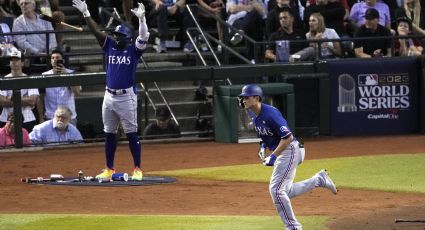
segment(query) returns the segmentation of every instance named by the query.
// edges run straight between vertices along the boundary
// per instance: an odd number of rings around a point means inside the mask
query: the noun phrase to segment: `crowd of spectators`
[[[230,33],[230,45],[235,46],[244,41],[243,35],[247,35],[257,41],[268,41],[264,59],[272,61],[282,61],[274,57],[277,52],[276,47],[283,47],[289,50],[281,52],[290,54],[287,60],[311,60],[310,56],[304,58],[303,54],[295,54],[304,48],[308,55],[312,54],[319,58],[337,58],[349,56],[367,58],[358,49],[361,42],[324,42],[320,45],[313,45],[314,42],[291,45],[281,41],[298,40],[302,38],[301,33],[309,40],[333,39],[363,37],[367,35],[376,36],[383,33],[382,28],[371,26],[375,20],[390,31],[389,36],[420,35],[425,36],[423,10],[419,0],[366,0],[362,1],[344,0],[209,0],[199,0],[190,2],[189,0],[150,0],[147,14],[149,23],[153,26],[158,28],[157,52],[167,52],[166,41],[170,39],[167,25],[171,19],[177,21],[177,27],[182,31],[194,25],[185,8],[186,4],[198,4],[201,9],[199,16],[212,16],[201,12],[206,11],[222,19],[237,30],[223,30],[221,24],[217,22],[217,32],[219,40],[223,42],[223,33]],[[290,12],[292,28],[289,33],[282,25],[282,19],[280,15],[282,11]],[[186,34],[179,33],[178,37],[185,52],[193,52],[192,44],[188,41]],[[400,18],[410,25],[409,33],[400,35],[397,30],[398,22]],[[311,14],[319,24],[324,23],[323,31],[317,33],[312,31]],[[380,54],[368,56],[376,57],[381,56],[387,56],[387,49],[372,46],[370,48]],[[254,51],[251,43],[245,41],[247,58],[253,59]],[[390,49],[391,55],[418,55],[420,52],[395,52]],[[373,14],[379,17],[365,15],[369,9],[377,10]],[[407,47],[411,47],[411,43],[407,43]],[[416,42],[414,47],[419,46]],[[221,51],[221,46],[217,50]]]
[[[39,89],[20,89],[21,99],[22,125],[23,143],[27,146],[31,144],[38,145],[46,145],[82,142],[82,137],[76,126],[76,117],[74,93],[80,93],[80,86],[74,86],[70,87],[59,87],[42,89],[42,98],[40,99]],[[0,121],[0,147],[7,147],[15,144],[14,129],[15,124],[13,90],[0,90],[0,109],[1,107]],[[25,57],[21,51],[15,48],[11,52],[9,56],[9,64],[11,72],[3,77],[8,78],[15,78],[27,76],[23,71],[23,65]],[[51,60],[52,70],[42,73],[46,75],[51,74],[70,73],[73,71],[66,68],[63,63],[58,60],[63,61],[63,53],[59,50],[54,50],[51,55]],[[39,111],[38,117],[34,112]]]
[[[297,0],[277,0],[277,6],[270,11],[265,22],[268,43],[265,53],[265,59],[272,61],[289,61],[306,60],[348,57],[366,58],[396,56],[417,56],[422,54],[422,39],[401,38],[404,36],[415,35],[425,36],[424,25],[423,12],[419,0],[391,1],[367,0],[354,2],[345,0],[337,1],[325,0],[307,1],[303,12],[295,7]],[[288,23],[290,24],[290,35],[298,31],[305,34],[307,40],[312,42],[303,44],[295,41],[300,39],[302,35],[288,36]],[[346,39],[355,38],[353,42],[341,41],[323,42],[325,41],[316,42],[311,40],[334,39],[339,41],[340,37]],[[371,39],[369,38],[387,36],[389,39]],[[287,18],[285,11],[290,11],[289,23]],[[280,27],[276,29],[276,20],[280,20]],[[301,27],[297,18],[303,18]],[[399,36],[401,39],[393,39],[392,36]],[[393,42],[395,49],[391,49]]]
[[[282,33],[280,13],[289,10],[293,18],[292,27],[296,33],[301,32],[310,40],[330,38],[327,31],[325,37],[320,33],[313,38],[306,35],[311,32],[310,18],[311,14],[320,14],[325,25],[326,31],[335,30],[337,37],[333,33],[332,38],[345,38],[364,36],[367,29],[366,34],[374,36],[378,33],[382,34],[379,26],[378,32],[370,31],[366,14],[369,9],[375,9],[378,13],[377,23],[389,29],[391,35],[398,35],[397,24],[399,18],[404,18],[407,23],[412,25],[408,35],[420,35],[425,36],[423,10],[419,0],[367,0],[361,1],[343,0],[204,0],[149,0],[144,2],[146,6],[148,23],[151,28],[156,28],[155,50],[159,53],[166,53],[169,39],[178,39],[181,48],[186,52],[194,52],[194,47],[185,33],[187,28],[196,26],[186,8],[186,4],[197,4],[200,10],[196,10],[198,17],[211,19],[213,15],[222,19],[237,30],[223,30],[223,26],[217,20],[212,20],[216,26],[217,36],[220,41],[224,42],[223,33],[230,33],[230,45],[236,46],[244,40],[242,35],[247,35],[257,41],[266,41],[274,43],[284,40],[290,40],[290,36],[275,36],[278,32]],[[39,13],[43,13],[59,20],[64,20],[64,14],[59,10],[59,0],[0,0],[1,4],[0,11],[0,17],[14,17],[13,25],[10,31],[16,32],[41,30],[64,29],[59,25],[53,25],[49,22],[40,19]],[[46,47],[46,34],[17,35],[13,37],[13,44],[27,53],[47,57],[53,49],[67,47],[61,33],[51,33],[48,38],[49,47]],[[118,7],[125,21],[131,24],[134,20],[131,14],[131,10],[138,2],[133,0],[111,1],[99,1],[87,0],[88,8],[97,8],[101,6]],[[336,42],[326,43],[339,49],[329,55],[326,50],[333,51],[324,46],[323,55],[315,55],[321,58],[334,58],[343,57],[351,53],[358,57],[367,57],[353,47],[353,44],[358,46],[359,43],[341,42],[339,48]],[[249,59],[254,59],[254,49],[251,42],[245,42],[247,55]],[[179,29],[177,37],[171,38],[169,28],[171,20],[176,23],[172,25]],[[269,51],[273,45],[269,44],[266,48],[264,59],[274,61]],[[3,50],[12,48],[6,45],[11,39],[0,38]],[[294,54],[300,50],[289,49],[292,45],[278,47],[288,47],[287,53]],[[308,53],[312,53],[311,44],[305,43],[303,49],[307,48]],[[309,60],[310,58],[304,59],[297,54],[290,60]],[[1,31],[8,31],[5,25],[0,25]],[[102,21],[99,15],[94,15],[95,20]],[[387,50],[383,50],[380,55],[385,57]],[[406,52],[398,52],[394,55],[405,55]],[[216,50],[221,51],[222,47],[218,45]],[[313,53],[319,53],[316,47]],[[413,55],[419,52],[407,52]]]

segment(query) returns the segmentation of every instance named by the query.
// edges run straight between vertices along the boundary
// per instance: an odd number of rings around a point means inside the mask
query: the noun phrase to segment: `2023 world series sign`
[[[378,58],[380,59],[356,60],[341,60],[328,62],[330,73],[331,133],[333,135],[347,135],[380,134],[411,133],[418,130],[418,113],[417,109],[418,105],[418,61],[414,58],[394,58],[388,59]]]

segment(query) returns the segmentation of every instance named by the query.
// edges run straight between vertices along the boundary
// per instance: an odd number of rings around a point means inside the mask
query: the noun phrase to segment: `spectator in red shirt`
[[[4,147],[13,146],[15,143],[15,121],[14,123],[15,118],[13,114],[14,113],[9,113],[6,124],[3,128],[0,128],[0,147]],[[28,146],[32,144],[29,138],[29,134],[27,130],[24,128],[22,128],[23,142],[24,146]]]

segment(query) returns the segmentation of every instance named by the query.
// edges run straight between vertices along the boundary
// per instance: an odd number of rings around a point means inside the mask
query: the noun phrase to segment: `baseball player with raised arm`
[[[134,168],[132,176],[132,180],[142,180],[143,174],[140,167],[141,163],[141,144],[138,139],[137,132],[137,96],[134,91],[135,81],[135,74],[138,62],[144,50],[145,50],[149,35],[145,17],[145,8],[142,3],[138,3],[138,8],[132,9],[133,14],[139,19],[139,33],[133,45],[132,40],[132,32],[130,28],[124,25],[118,25],[113,32],[113,36],[109,36],[99,30],[98,26],[92,18],[85,2],[80,0],[73,0],[73,6],[79,10],[83,15],[88,26],[97,39],[104,52],[106,64],[106,88],[102,108],[102,117],[104,126],[105,138],[105,145],[106,167],[101,174],[96,176],[97,179],[111,179],[112,175],[115,171],[114,164],[114,160],[117,143],[117,131],[120,121],[129,141],[129,146],[134,162]]]
[[[243,87],[239,97],[240,105],[246,109],[253,123],[258,136],[263,140],[258,154],[265,166],[274,166],[269,186],[269,190],[273,201],[280,217],[288,230],[298,230],[302,229],[302,225],[296,218],[291,205],[290,199],[309,191],[317,187],[323,187],[329,189],[334,194],[338,193],[335,185],[329,176],[326,170],[321,170],[312,177],[306,180],[295,183],[293,183],[296,172],[296,167],[303,162],[305,154],[304,146],[300,144],[292,134],[285,120],[279,110],[272,106],[262,103],[263,93],[262,89],[258,85],[250,84]],[[266,147],[271,151],[270,155],[266,157]]]

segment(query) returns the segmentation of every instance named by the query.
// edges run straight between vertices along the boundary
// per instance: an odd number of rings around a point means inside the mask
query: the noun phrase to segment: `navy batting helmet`
[[[259,96],[261,101],[263,96],[263,92],[261,88],[258,85],[254,84],[248,84],[243,87],[242,90],[241,95],[240,93],[239,97],[252,96]]]
[[[132,32],[130,28],[124,25],[118,25],[113,32],[115,34],[117,34],[124,35],[126,39],[131,39],[132,37]]]

